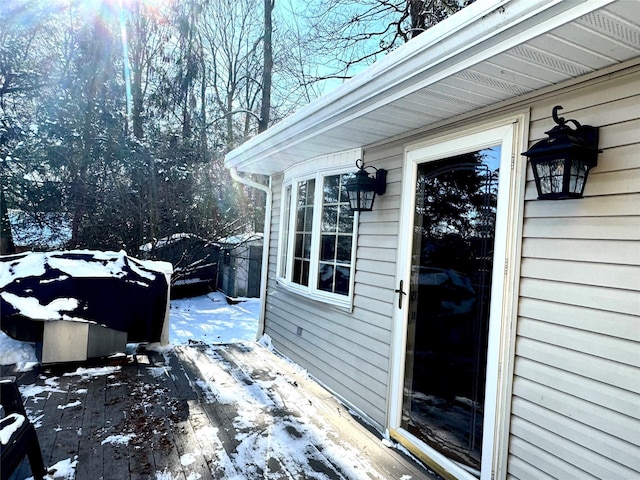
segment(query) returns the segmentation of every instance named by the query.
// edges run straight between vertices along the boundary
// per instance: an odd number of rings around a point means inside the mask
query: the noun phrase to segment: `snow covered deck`
[[[387,480],[432,479],[437,478],[395,448],[390,448],[362,425],[329,393],[308,377],[306,373],[259,344],[249,342],[214,346],[197,343],[178,346],[162,354],[154,352],[133,355],[113,366],[89,368],[39,369],[17,374],[4,365],[1,373],[17,375],[29,417],[36,425],[45,464],[56,469],[50,478],[74,478],[78,480],[114,479],[194,480],[199,479],[380,479]],[[21,480],[31,475],[25,461],[12,478]]]

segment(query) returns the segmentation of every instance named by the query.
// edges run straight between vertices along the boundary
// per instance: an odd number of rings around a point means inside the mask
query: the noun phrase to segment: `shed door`
[[[260,297],[261,268],[262,264],[262,246],[251,246],[249,249],[249,270],[248,274],[247,297],[254,298]]]
[[[507,206],[498,190],[509,186],[512,152],[513,129],[506,127],[419,150],[407,156],[412,186],[410,208],[405,207],[403,231],[408,232],[404,248],[406,268],[400,277],[398,305],[404,328],[401,369],[398,373],[398,431],[415,441],[428,454],[434,452],[447,463],[458,478],[479,477],[483,466],[483,449],[487,443],[490,451],[495,415],[496,379],[487,369],[495,370],[496,365],[488,365],[490,345],[498,349],[502,310],[505,244],[505,229],[498,222],[506,222],[507,216],[501,209]],[[489,429],[489,442],[482,441]]]

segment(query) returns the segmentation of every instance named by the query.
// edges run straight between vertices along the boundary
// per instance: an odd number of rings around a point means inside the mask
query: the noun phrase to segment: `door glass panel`
[[[490,299],[500,151],[500,146],[418,165],[414,221],[403,403],[402,426],[430,446],[453,460],[476,470],[480,469]]]

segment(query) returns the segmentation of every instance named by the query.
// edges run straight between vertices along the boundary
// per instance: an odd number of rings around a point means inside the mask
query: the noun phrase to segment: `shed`
[[[628,479],[640,477],[640,89],[640,5],[635,1],[479,0],[396,50],[345,84],[227,154],[226,165],[241,182],[245,173],[269,175],[265,248],[269,255],[263,295],[262,327],[276,350],[296,361],[376,429],[406,447],[448,479]],[[563,116],[599,128],[598,163],[589,175],[583,199],[538,200],[531,166],[523,153],[555,126],[551,111],[560,104]],[[387,171],[386,193],[376,198],[372,212],[351,213],[343,186],[355,172],[355,161]]]
[[[220,248],[218,266],[218,289],[230,297],[250,297],[254,298],[260,296],[260,287],[263,241],[263,233],[248,233],[227,237],[218,241]]]
[[[138,248],[144,259],[168,262],[173,265],[173,274],[171,280],[171,298],[182,298],[200,295],[216,290],[216,284],[218,275],[217,266],[220,248],[217,243],[190,233],[176,233],[169,236],[143,244]]]

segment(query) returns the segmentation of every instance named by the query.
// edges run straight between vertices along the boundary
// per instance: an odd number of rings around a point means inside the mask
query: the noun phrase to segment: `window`
[[[350,306],[353,284],[353,265],[355,253],[355,226],[354,215],[349,206],[348,196],[344,188],[345,183],[354,176],[355,156],[353,161],[345,162],[349,166],[317,172],[313,175],[285,177],[285,184],[283,188],[281,238],[280,242],[278,266],[278,281],[294,291],[308,295],[316,299],[344,306]],[[319,161],[306,166],[308,170],[327,163]]]
[[[311,248],[313,229],[313,216],[315,185],[315,180],[308,180],[297,184],[297,206],[295,215],[294,250],[292,282],[302,285],[308,286],[309,282],[309,274],[311,259]]]
[[[353,240],[354,215],[349,205],[348,197],[343,187],[347,177],[353,174],[344,174],[324,177],[322,208],[322,217],[320,229],[320,241],[318,289],[343,295],[348,295],[351,275],[351,263]]]

